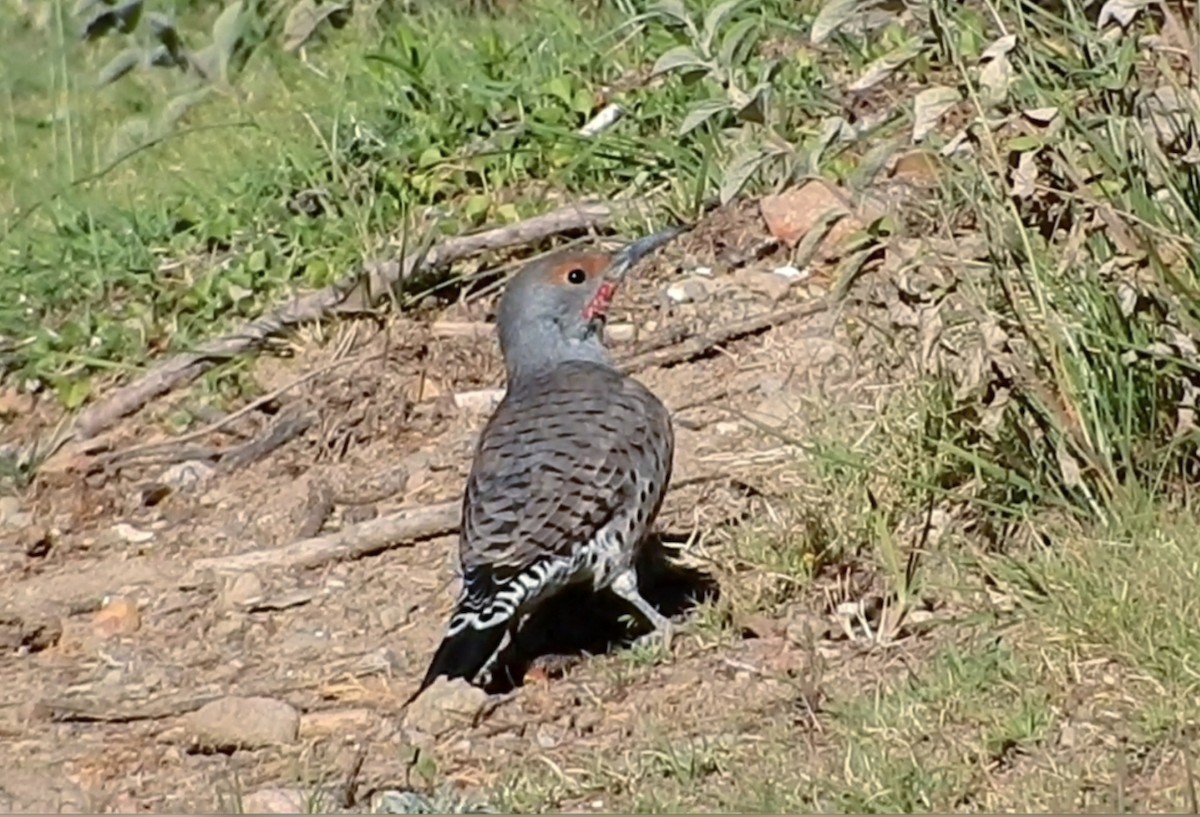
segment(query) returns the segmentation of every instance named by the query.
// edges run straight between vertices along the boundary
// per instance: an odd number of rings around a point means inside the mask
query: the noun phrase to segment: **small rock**
[[[404,718],[404,725],[406,729],[419,731],[435,737],[445,734],[457,726],[468,724],[481,713],[488,700],[488,695],[482,690],[461,679],[449,680],[440,677],[414,701],[410,704]]]
[[[92,624],[94,633],[104,639],[130,635],[139,629],[141,624],[139,611],[135,602],[127,597],[119,596],[107,600],[93,618]]]
[[[735,274],[734,281],[737,285],[749,290],[766,296],[773,301],[777,301],[785,297],[791,285],[792,281],[785,277],[774,273],[760,270],[742,269]]]
[[[293,788],[266,788],[249,793],[242,797],[240,813],[247,814],[296,814],[319,813],[311,807],[313,798],[311,793]]]
[[[262,582],[256,574],[249,572],[245,572],[237,575],[227,582],[220,596],[220,606],[225,609],[237,609],[261,599],[264,593],[264,587]]]
[[[53,545],[51,533],[46,527],[36,525],[24,529],[19,538],[20,547],[28,558],[45,558],[51,550]]]
[[[97,813],[90,797],[82,788],[69,780],[59,765],[40,768],[35,771],[10,768],[0,769],[0,814],[28,814],[33,813],[56,814],[78,814]]]
[[[359,524],[377,518],[379,514],[378,507],[374,504],[348,506],[343,512],[342,519],[344,524],[350,525]]]
[[[782,622],[762,614],[750,614],[743,617],[740,623],[740,627],[745,637],[762,639],[763,638],[777,637],[784,634],[786,625]]]
[[[832,627],[828,617],[814,612],[799,612],[789,616],[790,620],[786,623],[785,635],[788,641],[800,646],[807,646],[813,642],[826,639],[830,634]]]
[[[21,392],[15,389],[10,388],[0,391],[0,418],[9,418],[28,414],[33,411],[35,404],[34,397],[30,394]]]
[[[154,534],[151,532],[140,530],[126,523],[118,523],[113,529],[116,535],[123,541],[130,544],[143,544],[149,542],[154,538]]]
[[[204,750],[223,752],[291,744],[297,740],[300,721],[299,713],[286,702],[264,697],[246,697],[230,696],[207,704],[187,717],[186,722],[196,744]]]
[[[792,265],[783,265],[772,270],[773,274],[787,279],[791,281],[802,281],[811,277],[812,273],[809,268],[800,269]]]
[[[21,615],[0,615],[0,650],[17,650],[23,653],[33,653],[42,651],[58,644],[63,634],[62,622],[56,617],[48,614],[32,613]]]
[[[605,329],[605,335],[611,342],[622,343],[633,341],[636,335],[636,328],[633,323],[623,322],[608,325]]]
[[[204,487],[210,482],[214,472],[214,468],[205,462],[193,460],[175,464],[165,470],[161,477],[161,481],[177,491],[183,492],[196,490]]]
[[[15,529],[24,528],[32,523],[32,514],[21,511],[21,503],[17,497],[3,496],[0,500],[0,528]]]
[[[505,396],[505,389],[495,388],[472,391],[457,392],[453,396],[455,407],[461,410],[474,413],[483,413],[492,411]]]
[[[701,302],[707,299],[710,293],[711,282],[701,277],[690,277],[685,280],[673,283],[666,288],[666,295],[671,301],[681,304],[686,303]]]
[[[301,740],[332,735],[349,738],[360,736],[375,725],[375,715],[368,709],[346,709],[307,713],[301,716],[298,735]]]

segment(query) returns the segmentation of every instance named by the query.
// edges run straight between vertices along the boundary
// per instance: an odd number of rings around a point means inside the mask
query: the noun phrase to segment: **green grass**
[[[898,217],[873,224],[833,273],[908,282],[907,299],[941,321],[920,367],[909,356],[925,342],[916,332],[892,331],[888,363],[902,363],[907,381],[877,414],[817,424],[804,440],[806,487],[786,497],[774,519],[748,525],[719,556],[732,580],[722,601],[699,614],[692,634],[727,647],[740,615],[787,616],[838,570],[863,574],[906,616],[935,603],[936,625],[904,642],[899,625],[881,633],[863,667],[815,681],[824,697],[815,733],[776,711],[728,711],[700,736],[674,713],[645,712],[646,725],[619,747],[570,749],[561,764],[517,763],[498,794],[506,805],[530,810],[603,801],[604,808],[893,811],[1194,808],[1190,759],[1197,751],[1195,588],[1200,568],[1200,526],[1193,506],[1200,432],[1193,418],[1200,387],[1200,202],[1195,100],[1187,96],[1186,43],[1139,44],[1139,36],[1178,37],[1161,7],[1113,37],[1096,29],[1094,7],[1068,0],[1056,14],[1017,0],[930,3],[930,15],[810,41],[813,24],[837,23],[838,2],[666,3],[652,16],[647,3],[534,0],[492,17],[449,4],[365,4],[339,30],[326,26],[301,55],[280,50],[280,17],[264,5],[220,82],[149,68],[96,88],[96,73],[145,32],[82,44],[69,6],[55,0],[45,13],[0,15],[0,363],[4,386],[51,388],[70,410],[169,351],[186,349],[260,313],[294,290],[321,286],[424,237],[521,219],[569,199],[623,195],[645,200],[649,219],[696,214],[705,199],[768,191],[818,175],[863,192],[912,131],[918,92],[943,85],[962,99],[928,136],[932,150],[950,145],[964,122],[967,151],[946,156],[932,192]],[[989,255],[976,265],[895,258],[889,236],[986,241]],[[220,8],[183,1],[168,9],[191,48],[205,44]],[[612,685],[638,688],[669,660],[636,650],[611,665]],[[600,140],[577,136],[607,88],[631,115]],[[846,89],[889,61],[900,66],[858,98]],[[934,512],[947,524],[936,540],[921,530]],[[636,83],[658,64],[661,82]],[[1012,49],[988,47],[1013,34]]]

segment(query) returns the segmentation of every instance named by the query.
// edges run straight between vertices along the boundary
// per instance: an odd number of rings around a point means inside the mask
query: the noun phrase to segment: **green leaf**
[[[101,69],[97,78],[97,87],[103,87],[116,81],[130,72],[142,62],[144,51],[140,48],[132,47],[124,50],[118,54]]]
[[[687,13],[682,0],[660,0],[650,11],[651,13],[659,16],[671,18],[690,27],[691,25],[691,20]]]
[[[573,110],[583,115],[590,114],[595,107],[595,98],[591,91],[585,88],[581,88],[576,90],[572,100],[570,104]]]
[[[704,19],[702,29],[702,49],[707,54],[711,54],[711,49],[717,33],[724,21],[729,16],[742,4],[745,0],[723,0],[716,4],[709,10]]]
[[[701,70],[706,71],[711,70],[712,66],[706,62],[689,46],[681,45],[673,48],[661,55],[652,67],[651,78],[673,71],[682,69]]]
[[[56,390],[60,400],[66,409],[73,410],[78,408],[89,398],[91,391],[90,381],[83,379],[57,383]]]
[[[773,154],[761,147],[755,147],[746,150],[735,156],[724,170],[719,190],[719,196],[721,204],[726,204],[734,198],[744,187],[750,179]]]
[[[242,38],[244,25],[242,0],[235,0],[226,7],[214,22],[212,28],[213,46],[216,51],[221,79],[226,79],[230,62]]]
[[[678,133],[681,138],[702,125],[715,115],[732,108],[727,99],[721,98],[714,98],[699,101],[690,108],[679,127]]]
[[[858,0],[828,0],[814,19],[810,34],[810,43],[818,46],[831,36],[857,12]]]
[[[1008,140],[1005,146],[1010,152],[1025,152],[1042,148],[1045,142],[1039,137],[1030,135],[1021,135]]]
[[[167,103],[167,107],[163,109],[162,115],[158,122],[161,131],[166,131],[175,126],[176,122],[183,118],[186,113],[199,103],[204,101],[209,95],[212,90],[211,88],[201,88],[181,96],[177,96],[171,101]]]
[[[720,51],[717,57],[718,64],[727,67],[743,62],[745,57],[739,53],[749,34],[757,29],[759,21],[753,17],[747,17],[731,25],[722,39]]]
[[[463,205],[463,212],[467,220],[473,223],[479,223],[483,221],[491,205],[491,201],[489,196],[482,194],[476,194],[469,197]]]
[[[569,106],[571,105],[573,98],[572,86],[569,80],[562,75],[558,75],[549,80],[544,87],[546,93],[559,99]]]
[[[441,153],[436,146],[428,146],[420,155],[417,161],[418,168],[425,169],[433,166],[439,163],[443,158]]]
[[[186,53],[186,58],[190,66],[199,76],[208,81],[213,81],[218,77],[220,69],[220,60],[215,45],[211,44],[198,51]]]
[[[259,273],[264,271],[267,267],[267,258],[265,250],[257,249],[250,254],[247,264],[249,270],[253,273]]]

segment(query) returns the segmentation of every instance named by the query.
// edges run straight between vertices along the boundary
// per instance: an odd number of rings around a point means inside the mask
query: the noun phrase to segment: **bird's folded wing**
[[[460,555],[464,572],[478,573],[482,567],[497,580],[545,558],[570,557],[576,549],[587,545],[620,508],[633,500],[628,443],[645,431],[637,424],[636,409],[625,401],[567,390],[530,397],[506,406],[502,405],[485,430],[466,488]]]

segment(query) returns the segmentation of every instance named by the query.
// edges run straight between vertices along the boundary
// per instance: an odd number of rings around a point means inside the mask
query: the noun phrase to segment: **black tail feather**
[[[432,659],[423,681],[414,695],[413,700],[438,678],[443,676],[449,679],[461,678],[473,683],[478,675],[502,646],[508,622],[504,620],[484,629],[478,629],[469,625],[443,639]]]

